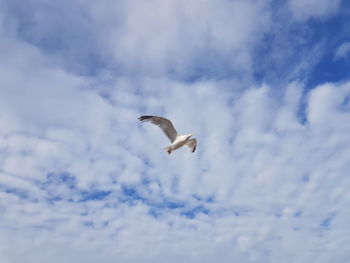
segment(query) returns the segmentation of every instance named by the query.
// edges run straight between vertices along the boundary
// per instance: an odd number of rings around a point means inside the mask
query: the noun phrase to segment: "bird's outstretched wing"
[[[190,149],[192,153],[195,152],[197,144],[197,140],[195,138],[191,138],[193,139],[188,140],[186,144]]]
[[[142,116],[137,119],[142,122],[143,122],[147,121],[159,126],[163,131],[169,139],[173,143],[178,135],[178,134],[171,121],[165,118],[156,116]]]

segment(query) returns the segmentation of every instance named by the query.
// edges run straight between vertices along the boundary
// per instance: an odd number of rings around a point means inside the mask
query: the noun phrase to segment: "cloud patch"
[[[348,55],[348,54],[350,51],[350,42],[345,42],[341,44],[337,49],[335,53],[334,58],[335,61],[341,59],[346,59]]]
[[[330,1],[332,0],[320,0],[322,1],[314,0],[307,1],[297,0],[289,0],[288,3],[290,9],[292,13],[294,18],[298,21],[305,21],[311,18],[318,19],[322,19],[333,14],[335,14],[340,5],[341,0]]]

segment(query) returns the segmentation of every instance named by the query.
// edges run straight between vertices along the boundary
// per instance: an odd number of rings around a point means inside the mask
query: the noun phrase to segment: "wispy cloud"
[[[337,0],[333,1],[329,0],[320,0],[322,1],[314,0],[307,1],[297,0],[288,0],[288,4],[293,15],[295,19],[299,21],[303,21],[307,20],[311,18],[320,19],[324,19],[324,18],[329,16],[335,14],[340,5],[341,1],[342,0]]]
[[[345,42],[339,46],[336,51],[334,56],[334,60],[337,60],[346,58],[347,56],[350,51],[350,42]]]

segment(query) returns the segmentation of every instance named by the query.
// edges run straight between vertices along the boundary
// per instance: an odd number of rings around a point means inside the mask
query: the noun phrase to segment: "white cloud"
[[[290,9],[295,19],[299,21],[303,21],[307,20],[311,18],[322,18],[326,17],[335,13],[339,7],[340,3],[340,0],[310,0],[306,1],[300,0],[289,0],[288,3]]]
[[[350,51],[350,42],[345,42],[341,44],[337,49],[334,56],[334,60],[338,60],[342,58],[346,58],[348,54]]]
[[[45,3],[44,8],[40,8],[40,4],[36,1],[31,1],[26,8],[31,10],[30,14],[24,10],[24,6],[9,2],[5,6],[9,13],[15,15],[9,18],[5,16],[5,21],[13,20],[18,34],[22,38],[32,44],[40,46],[54,62],[63,65],[70,70],[81,72],[97,71],[94,64],[106,66],[118,70],[124,74],[145,74],[159,76],[163,74],[173,74],[183,77],[191,77],[199,70],[204,71],[208,74],[220,74],[219,69],[225,67],[227,71],[239,71],[250,74],[252,59],[250,52],[255,42],[260,39],[270,26],[270,15],[268,7],[270,1],[221,0],[215,3],[208,1],[166,1],[154,0],[145,2],[133,1],[106,1],[102,1],[85,3],[66,1],[61,4],[51,3]],[[64,16],[65,20],[60,19]]]
[[[225,66],[248,70],[250,66],[249,55],[245,55],[251,43],[260,37],[262,33],[269,28],[269,12],[264,12],[268,2],[240,1],[221,1],[213,3],[206,1],[199,2],[193,1],[164,1],[155,0],[142,3],[135,1],[128,1],[123,4],[124,12],[121,17],[124,30],[113,29],[110,34],[112,47],[116,58],[125,67],[131,70],[138,70],[145,71],[156,70],[156,73],[165,73],[170,70],[182,75],[207,59],[221,59],[221,55],[231,53],[231,58],[236,58],[225,62]],[[145,10],[152,10],[152,12],[145,12]],[[211,12],[214,8],[217,12]],[[216,9],[219,4],[220,8]]]
[[[10,152],[22,152],[27,144],[32,151],[40,153],[43,149],[46,156],[56,154],[47,146],[64,141],[71,147],[66,149],[61,147],[58,159],[65,158],[71,163],[65,165],[65,170],[77,177],[78,187],[86,188],[91,181],[101,189],[113,190],[114,194],[102,200],[82,202],[70,202],[67,198],[50,204],[45,201],[47,197],[68,196],[79,201],[79,192],[74,192],[57,184],[41,190],[38,203],[16,198],[10,193],[3,195],[6,204],[2,224],[4,228],[3,258],[16,262],[18,252],[12,248],[20,246],[22,255],[33,260],[57,262],[76,260],[113,262],[116,257],[127,262],[157,262],[167,256],[173,262],[185,260],[211,262],[218,254],[225,255],[225,262],[240,260],[255,262],[260,259],[281,261],[287,255],[297,261],[296,254],[307,260],[317,246],[324,259],[330,258],[327,240],[334,242],[338,252],[337,259],[344,260],[346,255],[344,245],[349,241],[346,232],[339,231],[346,213],[342,207],[350,200],[346,193],[349,183],[345,176],[348,170],[349,143],[348,128],[350,118],[346,98],[349,93],[349,83],[338,86],[331,84],[316,87],[308,97],[307,124],[303,125],[297,122],[297,106],[300,102],[300,84],[292,83],[286,91],[282,102],[271,95],[271,87],[265,86],[246,90],[242,95],[223,91],[219,97],[213,95],[225,86],[219,83],[175,84],[168,80],[168,93],[153,95],[144,94],[142,105],[146,107],[156,96],[161,102],[165,113],[173,118],[180,130],[190,129],[195,131],[200,143],[197,154],[193,155],[184,150],[178,152],[170,158],[161,151],[166,142],[157,140],[159,130],[152,126],[143,126],[137,129],[136,119],[124,120],[119,114],[112,134],[98,140],[91,139],[95,130],[93,123],[86,127],[88,132],[77,137],[68,130],[50,128],[45,138],[31,139],[21,135],[21,142],[6,140]],[[164,199],[184,202],[186,206],[175,209],[157,208],[140,200],[131,205],[118,201],[123,196],[120,186],[121,182],[132,186],[149,202],[162,203]],[[198,212],[193,220],[178,214],[192,209],[200,204],[191,197],[195,194],[202,197],[211,196],[215,199],[212,203],[201,203],[210,213]],[[35,184],[27,185],[2,179],[2,184],[36,192]],[[323,229],[321,223],[333,214],[329,229]],[[137,96],[131,91],[123,90],[130,99],[133,103]],[[157,219],[149,214],[150,209],[158,209],[160,214]],[[35,160],[48,164],[47,160],[34,154],[31,163]],[[146,178],[152,182],[152,186],[140,184],[141,178]],[[24,160],[17,159],[18,168],[25,165]],[[42,148],[46,139],[55,141]],[[289,118],[281,124],[281,113]],[[13,160],[11,156],[5,155],[5,162]],[[207,112],[199,107],[206,102]],[[6,171],[14,175],[22,172],[10,171]],[[190,119],[197,114],[203,117]],[[24,205],[28,210],[21,211]],[[22,180],[29,177],[21,175]],[[149,89],[156,83],[151,82]],[[186,94],[192,99],[186,100]],[[228,103],[233,98],[233,105]],[[147,91],[147,80],[144,84]]]
[[[311,123],[315,125],[322,125],[322,129],[335,128],[339,129],[342,127],[346,129],[349,125],[345,122],[349,116],[348,108],[349,106],[346,100],[350,93],[350,88],[348,84],[340,85],[342,86],[335,87],[331,84],[325,84],[320,86],[316,89],[311,92],[310,97],[310,101],[308,113],[308,117]]]

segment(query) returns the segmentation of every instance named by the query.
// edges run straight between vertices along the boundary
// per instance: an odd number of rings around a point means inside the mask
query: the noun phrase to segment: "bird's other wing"
[[[190,149],[192,153],[195,152],[197,144],[197,140],[195,138],[191,138],[193,139],[188,140],[186,144]]]
[[[142,116],[137,119],[142,122],[143,122],[147,121],[159,126],[163,131],[169,139],[173,143],[178,135],[178,134],[171,121],[165,118],[156,116]]]

